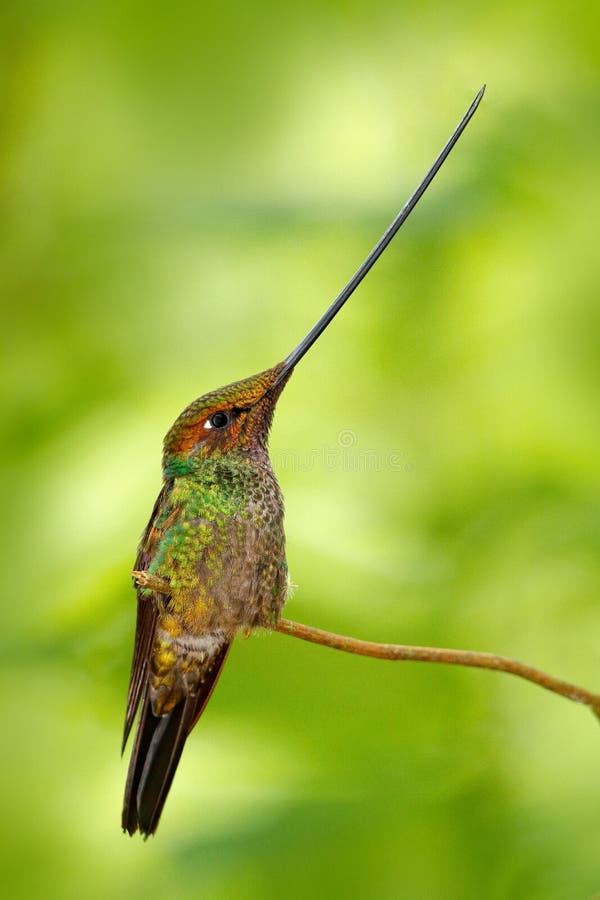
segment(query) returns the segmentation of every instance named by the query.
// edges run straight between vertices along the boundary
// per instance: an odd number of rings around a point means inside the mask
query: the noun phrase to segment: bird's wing
[[[165,595],[155,594],[151,595],[147,589],[136,586],[137,596],[137,615],[133,657],[129,684],[122,750],[124,750],[142,695],[146,679],[157,619],[157,601],[162,598],[166,601]],[[159,544],[164,532],[164,525],[160,528],[157,523],[164,518],[165,507],[167,506],[171,485],[167,481],[161,490],[157,498],[150,518],[140,543],[135,564],[135,571],[146,571]]]

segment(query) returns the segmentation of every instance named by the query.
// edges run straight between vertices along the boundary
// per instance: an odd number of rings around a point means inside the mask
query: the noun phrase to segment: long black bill
[[[306,353],[333,319],[392,240],[400,228],[409,216],[433,180],[462,134],[478,107],[485,91],[484,84],[477,94],[458,125],[421,182],[364,261],[337,297],[309,332],[284,361],[284,365],[272,387],[274,387],[284,379]]]

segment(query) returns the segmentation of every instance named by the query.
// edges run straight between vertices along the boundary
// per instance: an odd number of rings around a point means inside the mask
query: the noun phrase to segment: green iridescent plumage
[[[192,627],[202,621],[207,628],[220,626],[232,631],[240,627],[268,623],[274,586],[279,587],[277,577],[274,584],[263,584],[267,572],[277,575],[277,566],[283,566],[283,510],[282,499],[268,460],[235,449],[223,457],[205,459],[199,467],[176,479],[158,525],[163,530],[165,521],[171,518],[148,569],[149,573],[168,580],[171,588],[169,609]],[[245,585],[252,572],[250,550],[261,559],[261,580],[253,585]],[[258,602],[263,610],[269,609],[269,616],[261,620],[251,607]],[[245,568],[238,583],[237,558],[243,555]]]
[[[125,740],[138,707],[142,707],[129,772],[123,815],[123,827],[131,833],[138,829],[147,835],[155,830],[185,739],[200,714],[217,679],[232,639],[239,630],[274,626],[285,602],[288,582],[283,525],[283,499],[268,456],[267,438],[276,402],[289,374],[275,385],[281,366],[201,397],[184,410],[166,437],[163,459],[164,483],[139,549],[135,570],[146,576],[146,582],[160,587],[138,586],[138,619],[125,729]]]

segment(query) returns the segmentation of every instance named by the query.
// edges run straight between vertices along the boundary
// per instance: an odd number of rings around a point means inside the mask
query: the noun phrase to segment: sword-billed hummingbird
[[[284,361],[263,372],[200,397],[182,412],[164,439],[163,484],[140,544],[136,561],[137,621],[123,742],[124,748],[137,711],[142,705],[125,790],[122,826],[131,835],[138,830],[146,836],[155,832],[186,739],[208,702],[236,633],[258,627],[274,628],[283,609],[289,584],[285,553],[283,498],[268,455],[267,442],[276,402],[297,363],[322,333],[399,230],[439,170],[480,103],[486,86],[482,87],[427,174],[361,266],[316,324]]]

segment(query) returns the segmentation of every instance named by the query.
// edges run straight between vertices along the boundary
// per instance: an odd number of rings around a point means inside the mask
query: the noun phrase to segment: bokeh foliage
[[[128,572],[159,482],[160,439],[176,415],[193,396],[272,364],[287,353],[345,281],[408,194],[484,79],[489,91],[476,118],[419,211],[285,390],[271,443],[287,501],[289,560],[297,589],[289,616],[368,638],[488,649],[519,656],[572,680],[598,686],[600,512],[598,480],[600,111],[597,7],[544,0],[497,4],[312,2],[300,4],[20,1],[1,6],[0,139],[3,442],[2,812],[6,896],[17,898],[192,898],[366,897],[389,898],[583,898],[600,890],[599,726],[584,711],[533,688],[493,674],[352,659],[276,635],[238,642],[206,715],[188,745],[157,837],[146,844],[119,833],[119,812],[126,765],[117,754],[135,614]],[[366,450],[383,465],[355,463]],[[308,464],[326,447],[329,463]]]

